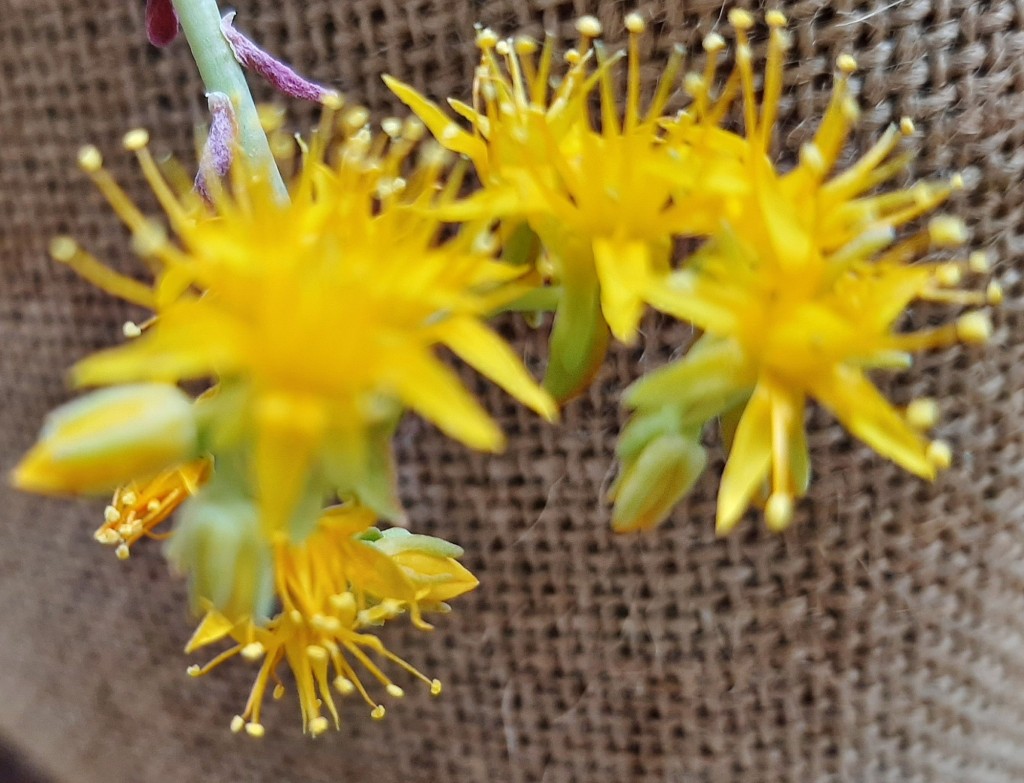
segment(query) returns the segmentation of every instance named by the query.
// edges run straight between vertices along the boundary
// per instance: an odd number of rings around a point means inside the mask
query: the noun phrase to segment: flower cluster
[[[708,422],[720,419],[729,456],[719,495],[717,527],[722,534],[732,529],[752,502],[764,503],[769,527],[784,529],[811,476],[803,421],[807,399],[815,399],[874,450],[928,479],[951,461],[950,446],[922,435],[937,417],[935,402],[923,399],[900,411],[883,398],[865,373],[876,368],[904,368],[919,349],[987,340],[992,328],[983,307],[1002,298],[995,283],[983,293],[959,289],[963,276],[987,271],[984,256],[928,263],[917,260],[931,250],[960,246],[968,230],[957,218],[937,214],[919,231],[900,231],[934,210],[963,182],[960,177],[885,190],[911,159],[896,151],[901,138],[915,132],[909,118],[887,131],[867,153],[840,172],[836,166],[858,112],[849,84],[857,64],[848,54],[840,57],[832,99],[813,140],[800,149],[798,164],[783,172],[772,157],[788,42],[783,13],[766,13],[769,36],[759,97],[749,32],[756,20],[745,10],[728,15],[737,38],[734,69],[717,92],[717,65],[727,42],[716,33],[704,38],[705,69],[680,78],[689,103],[675,114],[664,111],[683,64],[678,51],[671,56],[646,112],[640,98],[640,38],[646,25],[637,13],[625,17],[630,42],[625,53],[609,54],[599,40],[601,25],[591,16],[579,20],[580,46],[565,54],[566,69],[552,95],[547,90],[555,60],[551,39],[541,47],[525,37],[501,41],[491,30],[478,31],[480,56],[471,105],[449,101],[469,127],[456,123],[434,104],[394,79],[388,83],[448,148],[471,158],[482,182],[481,191],[441,211],[449,217],[499,219],[507,254],[518,259],[525,232],[537,283],[557,299],[545,385],[560,399],[580,391],[594,371],[606,347],[606,327],[619,341],[632,342],[646,305],[699,328],[700,337],[681,359],[637,382],[624,396],[634,414],[619,442],[620,474],[611,492],[616,530],[647,528],[660,522],[698,478],[707,460],[701,439]],[[908,333],[901,331],[903,315],[914,301],[933,301],[973,308],[945,326]],[[626,59],[625,96],[616,93],[615,65]],[[726,124],[736,102],[742,103],[742,134]],[[680,259],[681,239],[698,249]],[[589,112],[593,92],[598,93],[599,117]]]
[[[925,434],[938,419],[938,403],[924,398],[896,408],[872,384],[871,371],[905,368],[921,349],[986,341],[993,331],[985,308],[1002,300],[998,284],[979,291],[963,282],[989,270],[983,254],[956,254],[969,235],[960,219],[936,211],[963,179],[893,186],[911,159],[899,147],[916,129],[906,118],[849,166],[839,162],[859,110],[852,96],[853,57],[839,57],[833,95],[814,136],[784,169],[774,151],[789,42],[782,13],[769,11],[766,59],[759,75],[749,37],[755,18],[734,9],[735,65],[724,80],[717,75],[726,41],[716,33],[704,38],[704,70],[689,73],[681,50],[673,51],[649,100],[641,98],[643,17],[627,14],[625,51],[608,52],[595,17],[578,20],[579,45],[557,58],[555,42],[477,32],[480,58],[469,103],[450,99],[455,117],[405,83],[384,77],[417,118],[385,120],[374,133],[366,110],[295,74],[235,30],[229,13],[219,29],[234,56],[287,94],[323,103],[323,120],[308,142],[274,136],[270,146],[298,163],[285,195],[275,167],[246,158],[243,125],[226,93],[211,92],[212,132],[195,181],[156,161],[141,129],[124,136],[165,215],[162,222],[143,214],[105,169],[98,148],[84,147],[78,160],[131,233],[132,246],[153,274],[149,284],[115,272],[66,236],[54,240],[50,253],[101,288],[154,313],[145,325],[125,324],[126,343],[85,358],[71,372],[77,387],[100,387],[53,412],[12,478],[20,488],[47,493],[115,493],[94,536],[124,560],[142,538],[166,539],[167,559],[188,579],[192,608],[202,618],[186,650],[223,646],[208,664],[188,669],[196,677],[237,656],[259,665],[248,701],[230,727],[259,738],[265,693],[283,696],[282,665],[292,671],[305,731],[316,737],[341,720],[334,695],[359,694],[378,720],[387,711],[362,681],[367,674],[395,699],[404,694],[381,664],[404,670],[439,694],[441,685],[386,648],[372,629],[401,615],[428,630],[424,616],[478,585],[454,543],[377,524],[403,522],[390,445],[403,413],[412,410],[470,448],[498,452],[504,434],[437,352],[444,348],[548,420],[595,375],[612,339],[633,344],[648,308],[688,323],[699,335],[680,357],[624,390],[631,418],[619,437],[612,525],[621,531],[655,527],[706,468],[705,432],[717,420],[729,453],[718,497],[717,530],[730,532],[751,505],[760,505],[771,530],[787,527],[812,478],[804,409],[814,400],[877,452],[925,479],[951,463],[952,447]],[[554,311],[544,385],[538,385],[486,319],[504,310]],[[173,4],[151,0],[146,13],[151,40],[168,44],[179,28]],[[959,307],[957,317],[937,326],[908,330],[905,315],[919,301]],[[471,163],[480,187],[466,185]],[[682,86],[683,108],[669,111]]]
[[[149,286],[107,268],[68,237],[53,241],[52,255],[111,293],[153,310],[154,318],[142,328],[128,324],[125,344],[85,358],[71,371],[75,385],[103,387],[55,411],[13,477],[21,488],[44,492],[116,492],[96,536],[126,558],[131,546],[181,508],[166,550],[173,565],[188,577],[194,608],[207,614],[191,649],[226,635],[255,635],[269,652],[254,694],[285,658],[297,676],[306,729],[318,734],[320,702],[337,718],[330,696],[305,687],[314,643],[335,656],[336,671],[369,698],[337,649],[345,649],[379,679],[383,675],[361,652],[366,647],[397,662],[363,629],[407,611],[418,626],[427,627],[420,614],[475,586],[475,579],[453,560],[462,550],[439,540],[374,529],[377,517],[401,522],[389,440],[404,410],[412,409],[470,447],[493,451],[502,448],[503,433],[435,351],[443,346],[549,419],[557,411],[505,342],[483,322],[489,314],[522,294],[525,268],[495,259],[493,235],[485,223],[469,223],[449,234],[426,204],[453,199],[461,183],[444,150],[420,141],[424,130],[416,120],[385,122],[385,133],[372,134],[365,109],[329,105],[285,201],[258,171],[235,159],[226,180],[210,177],[202,194],[165,176],[148,150],[144,131],[126,135],[176,237],[138,210],[105,170],[96,147],[83,148],[79,161],[130,230],[134,247],[155,273]],[[180,382],[207,383],[207,390],[194,400],[178,388]],[[246,712],[250,733],[258,733],[258,699]]]

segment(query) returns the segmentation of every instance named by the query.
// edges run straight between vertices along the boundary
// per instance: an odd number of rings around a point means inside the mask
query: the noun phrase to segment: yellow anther
[[[377,704],[371,711],[371,717],[375,720],[382,720],[386,715],[386,711],[385,706]]]
[[[791,524],[794,513],[794,501],[792,495],[785,493],[775,492],[769,498],[765,508],[765,518],[768,528],[774,532],[779,532],[785,529]]]
[[[965,181],[961,172],[955,172],[950,179],[950,186],[952,190],[963,190],[965,186]]]
[[[915,133],[916,129],[913,120],[909,117],[905,116],[901,118],[899,125],[901,133],[905,136],[909,136]]]
[[[299,611],[294,609],[289,612],[289,618],[293,624],[297,625],[301,625],[304,619],[302,613]]]
[[[363,128],[370,119],[369,111],[365,107],[359,106],[354,106],[346,114],[344,118],[344,122],[350,129],[355,130]]]
[[[991,264],[987,253],[979,250],[971,253],[968,258],[968,266],[973,273],[983,274],[991,271]]]
[[[113,545],[118,543],[122,540],[118,533],[111,529],[106,527],[98,529],[94,534],[95,540],[104,545]]]
[[[356,688],[353,682],[344,676],[338,675],[333,682],[335,688],[343,695],[350,695],[356,691]]]
[[[187,666],[186,672],[189,676],[194,678],[201,676],[202,673],[201,666],[194,664]]]
[[[704,50],[708,53],[716,53],[724,49],[726,45],[725,39],[719,33],[710,33],[704,37],[702,44]]]
[[[124,505],[129,506],[133,505],[137,503],[138,498],[137,494],[133,491],[128,491],[124,492],[121,496],[121,501]]]
[[[704,80],[699,74],[691,72],[686,75],[683,80],[684,91],[690,96],[695,97],[704,94],[706,87]]]
[[[508,56],[512,50],[509,40],[503,39],[496,44],[495,49],[496,53],[501,56],[504,57]]]
[[[122,332],[125,337],[130,338],[135,338],[141,336],[142,330],[134,321],[126,321],[122,327]]]
[[[812,172],[816,174],[824,174],[826,167],[826,162],[818,146],[812,143],[807,143],[801,146],[799,153],[800,163]]]
[[[907,407],[905,412],[907,423],[912,427],[918,430],[924,431],[934,427],[939,417],[939,408],[937,402],[931,398],[920,398],[912,401]]]
[[[123,137],[122,144],[125,150],[132,152],[136,152],[142,150],[149,144],[150,136],[147,130],[141,128],[137,128],[127,132]]]
[[[403,689],[393,683],[389,683],[386,687],[387,693],[394,698],[402,698],[405,694]]]
[[[79,251],[79,247],[75,240],[65,236],[59,236],[50,241],[49,252],[52,258],[58,262],[67,263],[74,259]]]
[[[564,53],[563,58],[566,63],[572,66],[580,64],[581,56],[578,50],[574,49],[569,49]]]
[[[961,219],[948,215],[938,215],[930,220],[928,226],[929,237],[933,245],[940,247],[954,247],[964,244],[969,238],[969,233],[965,223]]]
[[[642,34],[646,28],[646,23],[642,15],[637,12],[632,12],[627,14],[624,20],[624,25],[629,33],[637,35]]]
[[[306,648],[306,655],[312,660],[318,662],[326,662],[329,656],[327,650],[323,647],[319,645],[308,645]]]
[[[417,118],[409,116],[404,122],[402,134],[403,138],[411,142],[419,141],[425,134],[426,129],[424,123]]]
[[[129,559],[130,555],[130,550],[127,544],[121,543],[116,547],[115,552],[116,557],[120,560],[125,560]]]
[[[335,91],[330,91],[325,94],[321,100],[321,104],[326,108],[333,111],[337,111],[343,108],[344,104],[344,97],[339,93]]]
[[[442,682],[436,678],[431,681],[430,686],[430,692],[432,696],[439,696],[442,691]]]
[[[245,720],[239,715],[235,715],[232,719],[230,725],[230,730],[236,734],[241,732],[245,725]]]
[[[986,289],[986,300],[991,305],[999,305],[1003,303],[1004,299],[1004,292],[1002,287],[997,281],[990,281]]]
[[[254,738],[262,738],[265,734],[265,729],[262,724],[254,722],[245,723],[245,730],[248,735]]]
[[[311,620],[311,626],[318,631],[329,634],[334,634],[341,630],[341,623],[338,618],[320,614],[316,614]]]
[[[93,145],[86,145],[79,150],[78,157],[78,163],[81,169],[87,172],[92,173],[101,169],[103,164],[103,158],[98,148]]]
[[[599,20],[594,15],[584,15],[577,20],[576,25],[576,29],[579,34],[585,38],[596,38],[602,35],[603,29]]]
[[[530,36],[520,35],[515,38],[513,43],[516,53],[520,55],[530,55],[536,52],[538,48],[538,43]]]
[[[735,29],[745,31],[751,29],[755,23],[754,16],[744,9],[732,9],[728,15],[729,22]]]
[[[945,263],[938,265],[935,271],[935,279],[941,286],[950,287],[957,286],[962,280],[962,269],[957,263]]]
[[[281,683],[277,683],[274,688],[272,692],[272,696],[274,700],[279,700],[285,695],[286,691],[285,687]]]
[[[104,519],[109,524],[116,522],[120,519],[121,515],[119,511],[113,506],[109,505],[104,508]]]
[[[788,22],[788,21],[784,13],[776,9],[777,10],[769,10],[765,15],[765,22],[771,27],[775,28],[784,27]]]
[[[265,653],[265,649],[262,643],[255,641],[244,646],[241,651],[241,655],[247,660],[254,662],[262,658]]]
[[[837,59],[836,64],[839,70],[843,73],[848,75],[851,74],[857,70],[858,65],[855,58],[849,54],[841,54]]]
[[[316,737],[326,732],[329,727],[328,719],[322,716],[317,716],[309,721],[309,731],[312,736]]]
[[[387,117],[381,123],[381,127],[384,133],[392,138],[400,137],[403,125],[402,120],[394,117]]]
[[[992,337],[993,327],[990,317],[983,311],[974,311],[965,314],[956,320],[956,333],[959,339],[968,343],[984,343]]]
[[[281,129],[285,120],[285,113],[282,108],[272,104],[262,103],[257,106],[257,113],[260,125],[266,134],[270,134]]]
[[[930,442],[926,450],[926,457],[931,464],[938,469],[948,469],[952,463],[952,450],[949,444],[941,439]]]
[[[489,49],[494,47],[499,40],[498,36],[491,28],[483,28],[477,32],[475,44],[479,49]]]
[[[157,510],[162,506],[159,500],[154,499],[149,501],[146,505],[146,511],[153,512]]]

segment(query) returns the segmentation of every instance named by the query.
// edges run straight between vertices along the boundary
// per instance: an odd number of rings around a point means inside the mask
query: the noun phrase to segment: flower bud
[[[692,487],[704,469],[706,462],[706,452],[698,440],[670,433],[652,440],[640,453],[636,460],[623,466],[622,472],[610,494],[614,504],[612,525],[615,532],[627,532],[655,527],[665,519],[673,507]]]
[[[153,383],[117,386],[95,391],[61,406],[48,415],[37,443],[14,470],[11,481],[20,489],[43,493],[106,494],[118,486],[134,480],[143,480],[171,466],[189,461],[198,457],[197,428],[192,400],[174,385]]]
[[[166,555],[175,568],[188,576],[192,604],[197,609],[209,605],[234,623],[245,617],[251,617],[257,621],[269,615],[274,595],[273,562],[269,542],[261,535],[257,505],[250,499],[235,495],[223,485],[211,485],[182,506],[177,527],[167,546]]]
[[[416,590],[417,600],[427,604],[448,601],[475,588],[479,583],[475,576],[455,560],[464,553],[461,547],[436,537],[414,534],[402,528],[392,528],[382,532],[378,539],[367,543],[390,557],[391,561],[399,566]]]

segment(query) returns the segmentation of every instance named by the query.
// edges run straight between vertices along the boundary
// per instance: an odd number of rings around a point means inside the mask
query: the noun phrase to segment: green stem
[[[274,159],[265,133],[260,123],[256,107],[244,75],[220,29],[221,15],[216,0],[172,0],[173,4],[206,88],[210,92],[220,92],[229,96],[234,106],[239,130],[239,146],[254,168],[264,170],[275,190],[283,199],[287,199],[287,190]]]

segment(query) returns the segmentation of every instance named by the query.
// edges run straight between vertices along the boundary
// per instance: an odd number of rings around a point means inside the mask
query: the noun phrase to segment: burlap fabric
[[[241,708],[254,672],[238,661],[197,682],[186,677],[182,646],[191,631],[181,586],[169,577],[157,545],[137,547],[126,564],[90,541],[102,505],[41,500],[0,489],[0,734],[59,781],[338,781],[599,783],[605,781],[1021,781],[1024,777],[1024,456],[1022,452],[1024,295],[1018,255],[1024,247],[1024,12],[1019,3],[964,0],[784,2],[795,36],[783,140],[791,150],[814,129],[838,53],[856,52],[864,113],[860,148],[888,122],[909,113],[921,129],[917,176],[963,171],[969,188],[955,203],[974,228],[977,246],[993,249],[1007,294],[992,347],[926,355],[910,374],[885,383],[895,400],[930,393],[942,401],[941,435],[955,444],[957,464],[932,486],[908,476],[852,441],[821,412],[811,414],[816,482],[791,531],[780,538],[751,520],[725,541],[713,537],[713,500],[721,459],[666,525],[649,535],[611,535],[603,502],[618,425],[617,392],[640,371],[663,363],[687,338],[686,329],[650,322],[641,349],[615,351],[589,394],[569,407],[560,428],[548,427],[492,390],[482,394],[510,435],[507,454],[479,457],[411,419],[399,436],[402,489],[416,527],[461,542],[482,584],[429,636],[401,626],[384,634],[391,646],[447,685],[440,700],[413,688],[380,724],[349,703],[342,732],[311,741],[301,735],[294,695],[268,707],[263,741],[230,735],[227,722]],[[135,314],[46,259],[46,241],[56,232],[70,232],[124,270],[138,270],[116,221],[72,163],[81,142],[98,143],[116,175],[149,204],[138,174],[117,143],[125,129],[147,126],[157,149],[190,155],[194,125],[204,120],[202,90],[182,41],[166,52],[145,45],[140,0],[0,0],[0,468],[7,471],[33,438],[45,411],[68,396],[63,372],[78,356],[118,340],[121,322]],[[392,71],[434,96],[466,93],[475,58],[472,23],[478,19],[504,32],[553,30],[569,40],[576,15],[597,12],[613,39],[621,36],[621,3],[560,0],[250,0],[240,3],[239,25],[311,75],[342,89],[381,115],[397,109],[378,77]],[[723,25],[728,7],[712,0],[643,3],[652,60]],[[543,343],[512,325],[526,359],[539,363]]]

